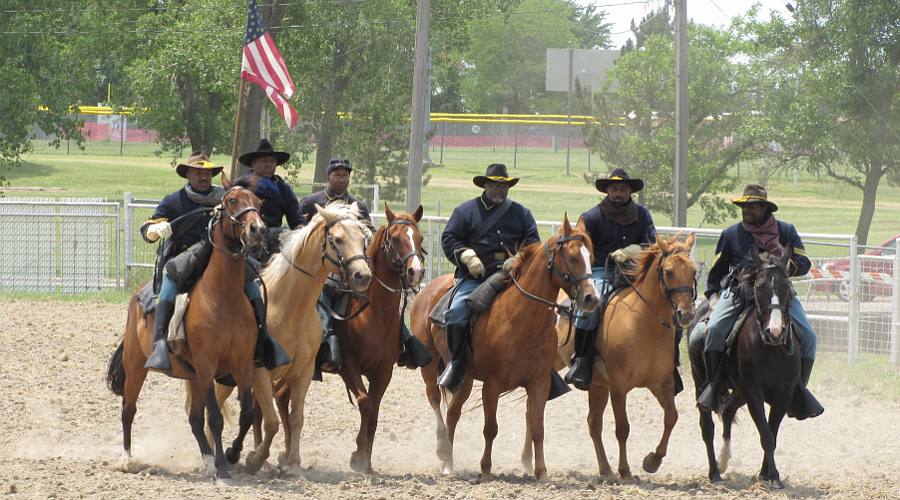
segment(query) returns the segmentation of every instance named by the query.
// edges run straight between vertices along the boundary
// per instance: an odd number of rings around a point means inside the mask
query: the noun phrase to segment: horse
[[[644,458],[642,465],[645,471],[652,473],[657,471],[666,455],[669,438],[679,416],[674,401],[674,353],[676,326],[685,327],[693,319],[696,288],[696,268],[689,255],[696,238],[693,232],[681,243],[676,236],[669,240],[660,237],[655,244],[644,250],[637,259],[634,269],[626,272],[630,285],[611,296],[598,328],[595,344],[598,355],[595,359],[592,380],[588,393],[589,409],[587,423],[594,446],[601,477],[611,477],[611,469],[602,440],[603,416],[607,403],[611,397],[615,421],[615,433],[619,446],[618,473],[623,480],[632,478],[627,458],[626,445],[630,430],[626,409],[627,393],[641,386],[650,390],[664,410],[664,430],[658,446]],[[567,338],[570,321],[562,317],[557,323],[557,338]]]
[[[788,264],[793,253],[791,247],[786,247],[781,257],[766,253],[759,254],[754,246],[751,257],[753,262],[740,273],[740,299],[753,308],[740,330],[727,362],[729,379],[734,391],[725,401],[722,411],[724,441],[718,463],[714,449],[714,422],[710,412],[701,410],[699,422],[708,460],[708,477],[713,482],[722,482],[721,473],[726,470],[731,454],[731,429],[737,410],[746,403],[759,434],[764,456],[758,477],[777,489],[785,488],[773,458],[780,424],[790,406],[800,379],[801,356],[797,337],[789,326],[789,309],[793,294],[788,272]],[[698,398],[708,379],[705,368],[704,351],[705,342],[689,342],[689,351],[696,394]],[[764,403],[771,405],[767,420]]]
[[[270,334],[292,358],[292,363],[269,371],[261,368],[254,370],[253,389],[263,419],[263,437],[245,459],[247,473],[257,473],[269,456],[272,441],[280,426],[273,402],[273,382],[289,391],[290,406],[285,431],[286,452],[279,457],[279,463],[289,474],[298,475],[300,471],[299,438],[303,426],[305,397],[314,372],[315,359],[322,337],[322,326],[315,307],[328,273],[340,273],[356,292],[362,293],[368,288],[372,276],[365,251],[366,241],[371,238],[371,232],[359,219],[359,210],[356,203],[349,205],[333,203],[324,208],[316,206],[317,213],[307,225],[282,235],[281,252],[272,255],[260,275],[267,288],[268,302],[267,326]],[[232,448],[227,451],[229,461],[237,462],[246,430],[242,426]],[[216,395],[220,406],[232,391],[231,387],[218,385]]]
[[[222,446],[223,417],[216,403],[212,379],[230,374],[237,383],[240,403],[240,425],[246,429],[252,424],[253,414],[251,386],[253,378],[253,356],[258,328],[251,306],[244,293],[245,277],[244,254],[250,246],[258,244],[266,228],[258,212],[261,202],[251,191],[231,184],[223,174],[223,185],[227,190],[207,230],[213,249],[206,269],[190,293],[190,304],[183,318],[187,340],[186,347],[177,350],[169,375],[187,379],[190,390],[189,417],[192,432],[199,446],[208,477],[229,478]],[[144,365],[152,349],[153,312],[145,316],[136,294],[130,301],[124,337],[110,359],[107,376],[108,386],[115,395],[122,396],[123,466],[127,471],[131,462],[131,437],[132,425],[137,409],[136,404],[148,371]],[[204,431],[204,409],[213,435],[214,455]],[[186,369],[184,362],[193,369],[193,373]]]
[[[472,326],[471,340],[473,352],[467,365],[465,378],[458,392],[450,399],[445,424],[440,408],[442,397],[446,400],[449,396],[437,386],[438,375],[450,357],[444,331],[429,319],[429,313],[442,296],[454,285],[453,275],[445,275],[432,280],[416,298],[411,308],[411,324],[413,332],[432,354],[432,361],[420,369],[429,402],[437,418],[437,452],[445,474],[453,474],[453,439],[463,405],[471,393],[474,378],[483,381],[482,398],[485,418],[484,429],[485,449],[480,463],[482,480],[490,480],[492,443],[498,432],[496,415],[499,395],[523,386],[527,393],[526,416],[526,434],[532,439],[535,463],[531,464],[531,453],[523,454],[523,466],[539,480],[548,480],[543,450],[543,416],[551,385],[550,375],[557,347],[553,323],[553,301],[561,288],[584,310],[591,310],[598,305],[598,294],[590,277],[591,241],[583,226],[572,227],[566,216],[559,232],[544,243],[537,242],[519,249],[517,262],[509,272],[517,286],[507,288],[499,293],[488,311],[479,316]]]

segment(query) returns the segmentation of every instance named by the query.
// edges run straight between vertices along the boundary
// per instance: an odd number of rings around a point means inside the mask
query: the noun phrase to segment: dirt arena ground
[[[306,424],[301,449],[305,470],[300,478],[282,476],[271,461],[256,477],[244,474],[242,465],[234,466],[232,482],[223,485],[202,477],[199,453],[182,409],[182,384],[159,376],[150,376],[144,388],[135,424],[134,455],[139,464],[131,473],[120,470],[118,458],[121,448],[120,400],[106,389],[104,379],[107,360],[119,341],[125,320],[125,305],[2,300],[0,310],[0,494],[14,498],[340,498],[494,498],[695,497],[740,498],[755,497],[900,498],[900,402],[887,402],[843,382],[838,374],[818,374],[813,388],[826,407],[826,414],[810,422],[784,421],[776,457],[787,489],[773,493],[754,481],[762,455],[754,425],[745,410],[740,413],[733,444],[734,456],[723,486],[711,486],[705,478],[705,457],[697,425],[697,413],[688,393],[677,398],[681,418],[674,431],[669,453],[656,475],[640,471],[641,458],[654,447],[661,432],[662,413],[647,391],[636,391],[628,401],[631,420],[630,465],[638,480],[630,484],[598,483],[594,453],[585,425],[586,395],[576,391],[548,404],[546,423],[546,454],[551,480],[543,485],[523,476],[518,461],[524,433],[524,404],[513,394],[500,402],[500,433],[494,446],[494,480],[480,484],[476,480],[482,445],[482,413],[473,403],[463,417],[455,447],[456,477],[442,477],[435,454],[434,423],[418,373],[398,368],[386,396],[373,457],[377,475],[368,477],[351,471],[348,464],[356,433],[358,413],[347,401],[340,379],[332,376],[312,387],[307,403]],[[611,415],[608,411],[605,438],[608,452],[617,453]],[[273,457],[280,451],[281,437],[277,438]],[[236,429],[229,427],[225,436],[232,437]]]

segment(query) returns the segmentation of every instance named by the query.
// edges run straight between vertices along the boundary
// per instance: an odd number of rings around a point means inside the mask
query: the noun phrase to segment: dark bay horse
[[[184,316],[187,347],[178,351],[178,357],[194,369],[193,375],[185,371],[180,361],[173,358],[171,375],[189,379],[190,393],[194,395],[190,402],[189,422],[200,449],[208,475],[229,478],[222,447],[223,418],[215,399],[213,384],[214,378],[231,374],[237,383],[241,408],[240,423],[242,428],[249,428],[253,419],[251,386],[253,378],[253,356],[257,332],[256,322],[251,306],[244,293],[245,277],[244,253],[249,246],[258,243],[266,228],[258,212],[261,201],[250,191],[237,186],[232,187],[223,174],[223,185],[228,189],[209,227],[209,234],[213,249],[207,268],[190,293],[190,304]],[[131,459],[131,430],[136,411],[136,403],[148,371],[143,365],[152,349],[153,313],[145,317],[135,295],[130,302],[124,338],[111,358],[107,376],[110,389],[117,395],[122,396],[123,464],[127,469]],[[215,448],[214,454],[204,433],[204,410],[211,430]]]
[[[500,292],[487,312],[478,317],[473,327],[471,341],[473,350],[462,386],[449,402],[445,424],[440,408],[443,393],[437,383],[438,375],[449,358],[445,331],[429,320],[429,313],[443,294],[453,286],[453,275],[444,275],[430,282],[414,301],[411,312],[412,331],[433,354],[432,362],[421,369],[429,402],[437,418],[437,453],[446,475],[452,473],[454,435],[463,405],[471,393],[474,378],[483,381],[482,398],[485,418],[484,429],[485,448],[481,461],[481,478],[490,479],[492,443],[498,431],[496,414],[499,396],[518,387],[525,387],[527,395],[526,416],[526,433],[533,442],[535,476],[541,481],[548,478],[543,449],[543,416],[551,385],[550,373],[553,368],[557,346],[553,322],[553,302],[562,288],[584,310],[590,311],[598,305],[598,294],[590,278],[591,240],[582,226],[573,228],[566,217],[558,234],[554,235],[545,243],[535,243],[518,250],[519,262],[510,272],[519,283]],[[530,452],[524,465],[531,471]]]
[[[246,458],[246,471],[256,473],[269,457],[272,441],[279,428],[279,420],[273,401],[273,388],[276,384],[287,391],[290,404],[285,431],[286,450],[279,458],[280,465],[290,474],[300,474],[299,438],[303,427],[305,397],[313,376],[314,362],[322,337],[322,326],[315,307],[328,273],[340,273],[355,291],[362,293],[368,288],[372,277],[365,252],[366,241],[371,237],[371,232],[359,219],[358,206],[333,203],[324,208],[317,206],[317,213],[307,225],[284,234],[280,253],[273,254],[261,274],[268,291],[268,331],[293,359],[291,363],[271,371],[261,368],[254,370],[253,391],[262,413],[263,427],[262,440]],[[244,435],[240,430],[233,449],[229,451],[228,458],[237,460]],[[231,392],[231,387],[218,385],[216,396],[221,404]]]
[[[600,322],[595,344],[598,353],[593,368],[592,384],[589,390],[589,411],[587,422],[593,442],[601,476],[611,476],[611,469],[602,440],[603,416],[608,400],[612,400],[619,451],[618,473],[622,479],[631,479],[631,473],[627,457],[627,440],[630,430],[626,409],[627,393],[641,386],[649,389],[664,410],[663,434],[657,448],[644,457],[643,467],[646,472],[656,472],[667,452],[668,441],[679,416],[674,401],[674,353],[676,326],[684,327],[693,319],[696,284],[696,268],[689,255],[696,239],[693,233],[684,240],[659,238],[656,244],[644,250],[637,260],[635,269],[630,272],[631,285],[612,296]],[[557,324],[557,336],[562,339],[568,335],[568,320],[562,317]]]
[[[777,436],[780,424],[790,406],[800,379],[801,358],[799,341],[789,326],[789,309],[793,294],[787,266],[793,253],[791,247],[786,247],[781,257],[766,253],[758,254],[754,245],[751,264],[740,273],[740,299],[753,308],[731,349],[727,366],[732,367],[727,375],[734,392],[725,401],[722,411],[724,441],[718,463],[714,448],[714,422],[710,412],[700,410],[700,425],[708,460],[708,478],[714,482],[722,482],[721,473],[725,471],[730,457],[731,429],[737,410],[746,403],[759,434],[764,456],[758,478],[778,489],[784,488],[774,458]],[[707,380],[703,351],[706,342],[689,342],[692,371],[697,397],[702,392]],[[765,402],[770,405],[768,420],[765,413]]]

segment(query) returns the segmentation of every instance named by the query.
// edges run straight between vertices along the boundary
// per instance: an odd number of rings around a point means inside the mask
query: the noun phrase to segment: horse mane
[[[281,252],[272,255],[260,274],[264,281],[272,284],[282,279],[293,267],[292,263],[293,259],[280,258],[282,254],[292,256],[297,254],[300,249],[304,248],[311,235],[320,228],[324,227],[326,219],[320,214],[316,213],[308,224],[300,228],[283,233],[280,238],[281,244]],[[329,203],[323,210],[338,220],[351,220],[356,222],[360,227],[364,228],[364,233],[370,238],[371,232],[359,219],[359,210],[351,205],[340,203]]]
[[[658,242],[643,250],[629,269],[624,270],[624,274],[633,280],[634,285],[638,285],[647,277],[655,259],[661,252]],[[678,239],[678,234],[674,239],[668,241],[669,246],[668,255],[674,255],[688,250],[684,246],[684,242]]]
[[[542,246],[542,242],[537,241],[520,248],[516,254],[517,258],[509,272],[515,276],[520,276],[520,271],[526,268],[526,264],[530,262],[540,249]]]

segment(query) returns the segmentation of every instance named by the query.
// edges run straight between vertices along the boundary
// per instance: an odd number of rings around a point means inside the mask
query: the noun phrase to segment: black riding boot
[[[339,340],[333,329],[329,328],[325,331],[316,359],[316,364],[325,372],[332,373],[336,373],[340,371],[342,364],[342,358],[339,344]]]
[[[275,339],[274,339],[267,333],[266,322],[266,304],[262,302],[262,298],[254,298],[251,302],[258,329],[258,333],[254,355],[254,362],[257,367],[264,367],[269,370],[279,366],[287,365],[291,362],[291,358],[284,350]]]
[[[171,367],[169,358],[167,342],[168,327],[174,313],[175,303],[167,300],[159,300],[155,309],[155,319],[153,335],[153,351],[144,366],[145,368],[167,372]]]
[[[708,351],[706,354],[706,366],[709,379],[706,387],[697,399],[698,406],[701,410],[713,412],[718,410],[720,405],[720,397],[722,392],[724,373],[723,352],[713,351]]]
[[[554,399],[567,393],[571,391],[571,389],[568,385],[556,371],[556,370],[551,369],[551,383],[548,401]]]
[[[465,366],[467,358],[468,330],[468,326],[448,326],[446,331],[448,347],[451,355],[451,360],[448,364],[438,380],[438,384],[443,387],[454,393],[458,390],[465,377]]]
[[[411,333],[402,318],[400,322],[401,346],[401,351],[396,365],[413,369],[428,365],[431,361],[431,355],[422,343]]]
[[[596,329],[588,329],[576,328],[574,341],[575,351],[571,367],[565,377],[565,381],[573,385],[578,389],[586,391],[591,385],[593,366],[593,360],[595,352],[595,339]]]
[[[795,390],[792,405],[787,416],[802,420],[816,417],[824,413],[824,408],[811,393],[807,387],[811,372],[814,363],[814,359],[808,358],[802,358],[801,363],[801,379],[800,384]]]

